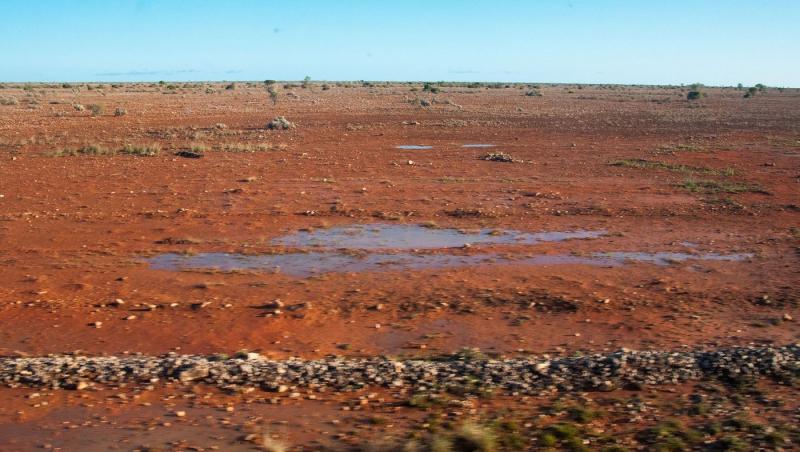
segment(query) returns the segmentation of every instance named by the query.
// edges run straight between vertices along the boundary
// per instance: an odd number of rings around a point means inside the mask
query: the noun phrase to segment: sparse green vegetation
[[[687,100],[691,101],[700,99],[704,97],[706,97],[706,93],[699,91],[689,91],[687,94]]]
[[[599,416],[597,412],[588,408],[581,406],[576,406],[568,409],[568,413],[570,418],[576,422],[581,423],[587,423]]]
[[[90,111],[92,116],[97,116],[102,114],[104,110],[102,106],[97,104],[91,104],[87,106]]]
[[[702,441],[703,434],[696,430],[685,427],[677,421],[666,421],[640,433],[638,439],[645,444],[651,445],[651,450],[668,452],[689,450],[693,444],[696,444]]]
[[[689,179],[680,184],[680,187],[691,192],[708,194],[721,193],[728,193],[733,194],[749,192],[754,193],[767,193],[764,189],[757,185],[751,184],[732,182],[724,182],[709,180],[699,180]]]
[[[428,82],[425,82],[423,86],[423,91],[433,93],[437,93],[440,91],[439,88]]]
[[[17,99],[13,97],[3,97],[5,98],[0,98],[0,105],[6,106],[13,105],[18,105],[19,103]]]
[[[436,406],[442,405],[446,403],[446,399],[443,398],[434,394],[424,393],[417,393],[412,396],[407,402],[408,406],[420,409],[427,409]]]
[[[697,167],[680,164],[675,164],[653,161],[642,159],[623,159],[612,162],[611,165],[615,166],[642,169],[661,169],[678,172],[710,174],[728,176],[733,176],[736,171],[732,168],[727,168],[720,170],[716,170],[704,167]]]
[[[202,143],[192,143],[189,148],[192,152],[199,153],[205,152],[209,150],[208,146]]]
[[[273,105],[276,105],[278,101],[278,93],[276,89],[272,86],[271,85],[267,87],[267,91],[269,95],[271,102],[272,100]]]

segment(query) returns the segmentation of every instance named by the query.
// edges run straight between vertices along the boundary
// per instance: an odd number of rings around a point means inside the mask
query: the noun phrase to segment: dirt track
[[[0,94],[19,101],[0,110],[0,352],[36,355],[80,351],[90,354],[133,352],[231,353],[244,348],[270,357],[342,355],[430,355],[476,347],[490,354],[569,353],[581,350],[672,349],[688,346],[783,344],[798,340],[800,261],[800,91],[771,89],[747,100],[735,89],[705,89],[709,97],[690,103],[681,88],[542,86],[543,97],[524,96],[526,89],[445,87],[435,95],[405,86],[285,88],[273,107],[263,86],[240,84],[234,90],[133,85],[97,90],[34,87],[31,92],[7,86]],[[659,265],[633,261],[614,266],[574,264],[527,265],[503,260],[491,265],[333,273],[302,277],[276,271],[154,270],[145,259],[165,253],[298,253],[310,249],[275,245],[302,230],[320,231],[357,224],[423,225],[425,230],[604,231],[602,237],[531,244],[484,244],[418,252],[436,255],[583,256],[611,252],[748,254],[740,261],[685,260]],[[156,144],[162,149],[157,156],[103,155],[52,156],[90,144],[109,149]],[[265,123],[281,114],[298,126],[290,131],[266,130]],[[508,153],[515,163],[485,161],[479,158],[490,152]],[[96,118],[72,105],[102,104],[105,111]],[[190,160],[172,154],[195,145],[204,157]],[[396,145],[430,145],[432,149],[400,150]],[[417,97],[436,101],[424,108],[411,101]],[[464,144],[493,144],[492,148],[464,148]],[[114,117],[117,106],[128,112]]]

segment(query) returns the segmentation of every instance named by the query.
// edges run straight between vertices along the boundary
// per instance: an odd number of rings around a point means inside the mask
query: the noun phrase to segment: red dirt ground
[[[502,89],[445,87],[437,95],[409,90],[410,85],[285,89],[274,107],[262,86],[239,84],[235,90],[134,85],[96,90],[35,87],[30,91],[7,87],[0,96],[18,98],[19,104],[0,107],[0,354],[163,352],[210,353],[255,350],[272,357],[342,355],[416,355],[448,353],[468,346],[503,355],[620,348],[673,349],[686,345],[782,344],[798,340],[800,311],[800,91],[771,89],[748,100],[736,89],[707,89],[708,97],[690,104],[680,88],[547,85],[541,97],[529,97],[517,86]],[[143,259],[160,253],[220,251],[251,254],[272,250],[269,240],[301,229],[372,223],[426,224],[444,228],[504,228],[526,231],[607,230],[605,237],[528,246],[477,246],[460,252],[500,251],[545,254],[581,254],[606,251],[750,253],[752,257],[740,262],[689,261],[662,266],[637,262],[611,268],[580,265],[503,265],[426,270],[335,273],[306,278],[263,272],[166,271],[150,269]],[[88,144],[117,149],[125,144],[161,146],[158,156],[99,155],[53,156],[58,151]],[[310,303],[312,307],[270,318],[259,307],[276,299],[291,304]],[[622,159],[642,159],[674,166],[641,168],[610,165]],[[265,123],[281,114],[298,126],[288,131],[266,130]],[[176,158],[172,153],[193,145],[208,148],[201,159]],[[248,153],[213,149],[229,145],[270,145],[270,150]],[[713,180],[717,189],[691,191],[681,186],[688,180]],[[506,152],[518,160],[513,164],[478,159],[488,152]],[[101,104],[107,112],[95,117],[72,106]],[[400,144],[431,144],[431,150],[398,150]],[[416,97],[438,100],[429,108],[408,102]],[[156,243],[166,238],[191,239],[190,245]],[[492,143],[493,149],[461,148],[467,143]],[[117,308],[105,305],[117,297],[126,303]],[[116,106],[128,110],[125,116],[113,116]],[[465,217],[452,214],[459,208],[472,214]],[[3,389],[0,400],[17,397]]]

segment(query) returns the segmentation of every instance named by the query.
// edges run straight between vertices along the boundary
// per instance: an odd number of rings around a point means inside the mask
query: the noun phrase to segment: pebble
[[[77,355],[30,357],[13,356],[0,358],[0,385],[11,387],[28,387],[84,389],[93,384],[120,387],[127,385],[151,385],[154,381],[210,384],[222,388],[260,388],[300,398],[307,390],[353,391],[369,387],[402,387],[411,391],[426,388],[463,388],[464,376],[470,376],[483,388],[491,387],[522,395],[535,395],[547,391],[611,390],[629,385],[654,385],[710,379],[780,377],[791,373],[800,366],[800,344],[782,346],[738,347],[711,349],[684,348],[679,351],[634,351],[622,349],[614,352],[564,357],[537,356],[502,359],[478,359],[455,355],[442,360],[332,357],[307,360],[296,358],[273,360],[253,353],[231,358],[171,353],[159,356],[136,354],[117,356],[85,356]]]

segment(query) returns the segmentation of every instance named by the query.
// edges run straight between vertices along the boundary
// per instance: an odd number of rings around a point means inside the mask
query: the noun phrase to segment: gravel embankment
[[[91,385],[150,384],[157,382],[205,383],[222,387],[254,386],[273,391],[316,390],[346,391],[368,386],[401,387],[413,390],[458,388],[463,391],[494,388],[530,395],[550,390],[609,390],[633,384],[644,385],[667,384],[690,380],[709,379],[725,380],[762,377],[783,378],[800,376],[800,344],[778,347],[747,347],[669,352],[653,351],[621,351],[577,357],[504,359],[500,360],[458,358],[393,360],[385,358],[345,358],[269,360],[254,354],[233,358],[168,354],[163,356],[132,355],[116,357],[61,356],[0,358],[0,384],[12,387],[25,386],[82,389]]]

